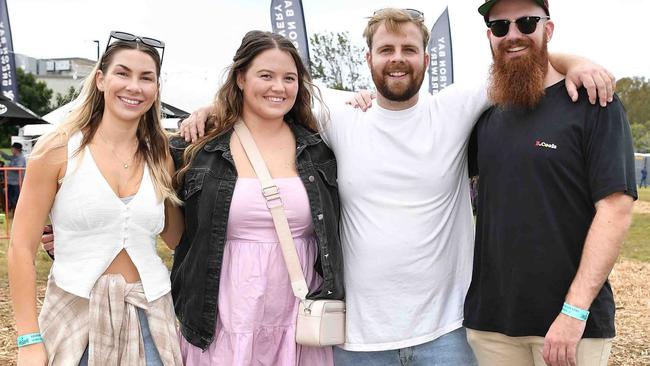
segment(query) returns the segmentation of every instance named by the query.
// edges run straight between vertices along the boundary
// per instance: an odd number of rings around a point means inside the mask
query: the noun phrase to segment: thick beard
[[[538,47],[530,38],[523,38],[511,41],[505,41],[500,44],[497,50],[493,50],[493,62],[490,72],[489,98],[496,105],[502,107],[518,107],[530,110],[537,106],[545,93],[544,82],[548,67],[547,37],[544,33],[542,45]],[[529,47],[530,53],[508,60],[506,59],[507,49],[520,46]]]
[[[420,72],[416,74],[411,66],[405,63],[400,63],[400,65],[392,67],[388,65],[382,70],[376,70],[375,68],[371,68],[371,76],[379,94],[391,101],[400,102],[407,101],[417,94],[418,94],[424,78],[424,67]],[[396,90],[388,85],[387,79],[390,72],[397,72],[400,71],[406,72],[410,80],[407,81],[407,85],[403,88]]]

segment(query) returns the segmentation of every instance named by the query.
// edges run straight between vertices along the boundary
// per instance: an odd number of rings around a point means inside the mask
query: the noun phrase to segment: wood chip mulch
[[[615,266],[610,276],[610,281],[614,292],[616,304],[616,322],[617,334],[609,364],[611,366],[633,366],[650,365],[650,264],[622,259]]]

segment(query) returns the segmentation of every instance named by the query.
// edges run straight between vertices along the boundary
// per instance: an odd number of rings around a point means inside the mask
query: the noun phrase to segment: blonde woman
[[[8,256],[10,285],[18,335],[18,365],[181,365],[167,269],[155,250],[155,237],[160,234],[171,249],[177,245],[183,230],[179,201],[170,185],[173,168],[166,136],[160,126],[160,105],[159,78],[162,58],[157,49],[164,50],[163,42],[122,32],[112,32],[107,49],[84,86],[80,105],[57,130],[40,141],[28,163],[22,193],[16,210]],[[42,227],[49,214],[56,232],[56,258],[51,271],[44,303],[38,319],[35,294],[35,255],[39,245]]]

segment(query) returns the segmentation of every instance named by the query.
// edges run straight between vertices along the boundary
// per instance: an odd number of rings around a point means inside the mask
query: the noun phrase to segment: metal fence
[[[18,172],[19,191],[22,187],[22,182],[24,174],[25,168],[11,167],[0,167],[0,180],[1,178],[0,186],[2,190],[2,199],[0,199],[1,208],[0,211],[0,230],[4,227],[4,235],[0,235],[0,239],[8,239],[10,236],[10,225],[9,221],[10,213],[9,200],[8,187],[8,178],[9,172],[14,171]],[[13,211],[11,213],[13,216]]]

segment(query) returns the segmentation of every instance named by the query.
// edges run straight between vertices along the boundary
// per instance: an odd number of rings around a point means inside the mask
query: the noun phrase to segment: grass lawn
[[[648,263],[650,263],[650,213],[636,213],[633,218],[633,222],[622,249],[621,256],[632,259]],[[650,188],[645,188],[643,189],[639,189],[639,201],[650,202]]]
[[[643,201],[650,202],[650,188],[640,188],[638,191],[639,196],[639,200]]]
[[[623,245],[621,256],[632,259],[648,263],[650,263],[650,214],[635,214],[634,216],[632,225]]]

